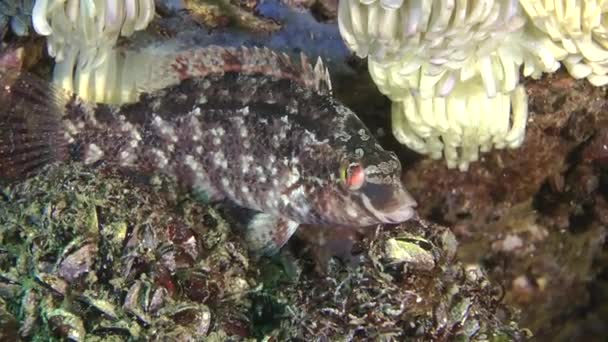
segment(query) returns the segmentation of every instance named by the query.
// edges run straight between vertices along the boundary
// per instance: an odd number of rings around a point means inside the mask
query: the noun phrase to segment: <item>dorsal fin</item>
[[[319,56],[314,68],[309,62],[307,57],[302,53],[300,57],[300,63],[295,63],[286,53],[278,53],[267,48],[260,48],[207,46],[203,48],[188,49],[183,51],[173,52],[164,55],[153,63],[156,67],[150,69],[149,78],[139,83],[139,92],[149,92],[176,84],[183,80],[198,77],[203,77],[211,75],[221,75],[227,72],[236,72],[251,75],[261,74],[278,79],[287,79],[297,82],[322,95],[330,95],[332,91],[330,75]]]

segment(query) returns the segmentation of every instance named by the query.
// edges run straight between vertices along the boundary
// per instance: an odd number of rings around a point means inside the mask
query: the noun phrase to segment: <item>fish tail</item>
[[[26,178],[34,174],[47,164],[69,159],[69,144],[65,134],[62,122],[61,96],[51,84],[32,75],[18,70],[4,69],[0,68],[0,180],[17,180]]]

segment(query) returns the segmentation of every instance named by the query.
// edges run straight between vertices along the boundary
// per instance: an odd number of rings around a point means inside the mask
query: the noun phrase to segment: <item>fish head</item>
[[[409,193],[401,180],[402,166],[396,154],[383,148],[359,119],[345,107],[337,107],[341,109],[336,116],[338,121],[331,126],[338,129],[323,153],[316,153],[316,167],[310,173],[316,173],[317,186],[313,185],[312,205],[320,222],[331,225],[361,227],[379,224],[394,224],[406,221],[414,216],[417,203]]]
[[[369,151],[362,157],[348,156],[340,160],[335,180],[329,183],[321,190],[320,203],[324,210],[325,219],[333,224],[356,226],[367,226],[377,224],[397,224],[408,220],[413,217],[415,212],[416,202],[406,189],[401,180],[401,164],[394,153],[382,150]]]

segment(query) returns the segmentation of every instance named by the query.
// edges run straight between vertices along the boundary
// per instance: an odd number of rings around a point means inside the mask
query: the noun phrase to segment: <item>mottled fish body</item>
[[[2,73],[4,87],[0,96],[0,176],[15,177],[26,174],[49,162],[76,159],[88,165],[100,162],[146,174],[162,173],[191,188],[204,191],[214,200],[229,199],[238,205],[259,212],[249,224],[248,237],[254,248],[269,253],[279,249],[301,224],[362,227],[382,223],[399,223],[412,217],[415,204],[400,180],[401,166],[395,154],[384,150],[354,113],[332,97],[328,73],[320,61],[313,68],[303,56],[300,64],[293,63],[291,59],[265,49],[207,47],[165,55],[157,61],[150,75],[151,88],[142,94],[138,103],[115,106],[86,103],[74,96],[66,98],[50,85],[26,75],[15,78]]]

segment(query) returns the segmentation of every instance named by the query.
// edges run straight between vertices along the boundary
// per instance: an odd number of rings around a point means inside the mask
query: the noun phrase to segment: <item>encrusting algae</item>
[[[360,263],[355,267],[348,267],[332,259],[325,274],[314,273],[312,261],[304,255],[294,258],[290,249],[284,249],[279,259],[262,259],[256,262],[249,258],[244,244],[217,211],[178,192],[167,182],[155,191],[145,184],[136,185],[122,176],[98,170],[91,172],[79,162],[45,169],[42,174],[2,190],[0,194],[0,294],[1,332],[6,339],[48,340],[71,337],[73,341],[164,340],[252,341],[263,339],[375,339],[398,340],[413,338],[426,340],[458,337],[466,341],[521,341],[527,335],[513,322],[518,318],[500,303],[500,289],[491,284],[480,269],[464,267],[453,258],[457,247],[452,233],[444,227],[412,223],[388,229],[372,230],[361,243]],[[396,242],[399,249],[388,248]]]

